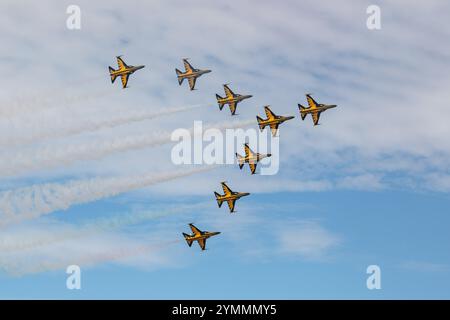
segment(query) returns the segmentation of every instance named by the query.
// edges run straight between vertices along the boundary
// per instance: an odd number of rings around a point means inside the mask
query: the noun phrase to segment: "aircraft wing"
[[[318,125],[319,120],[320,116],[320,112],[312,112],[311,114],[312,116],[314,125]]]
[[[268,120],[273,120],[275,118],[275,114],[272,112],[268,106],[265,106],[264,108],[266,116],[267,116]]]
[[[206,239],[200,239],[199,238],[198,243],[202,250],[205,250],[206,244]]]
[[[270,125],[271,131],[273,136],[276,136],[278,129],[279,124],[278,123],[274,123]]]
[[[122,70],[128,67],[126,63],[124,62],[120,56],[117,57],[117,62],[119,70]]]
[[[195,77],[192,77],[188,78],[188,79],[190,90],[194,90],[196,81],[196,78]]]
[[[253,174],[255,173],[257,164],[255,163],[249,162],[249,166],[252,174]]]
[[[234,212],[234,210],[236,199],[232,199],[234,200],[227,200],[227,203],[229,207],[230,211],[230,212]]]
[[[224,86],[224,90],[227,97],[231,98],[235,96],[235,95],[232,90],[227,86],[229,85],[224,85],[223,88]]]
[[[225,184],[225,182],[220,183],[222,184],[223,192],[224,190],[225,195],[230,195],[234,192]]]
[[[230,102],[229,104],[228,102],[230,110],[232,115],[234,115],[236,110],[237,104],[236,102]]]
[[[189,224],[189,225],[191,229],[191,230],[195,236],[200,235],[203,233],[196,227],[192,224]]]
[[[317,109],[317,105],[318,105],[316,101],[311,97],[312,96],[308,94],[306,95],[308,104],[311,109]]]
[[[123,88],[126,88],[127,86],[129,75],[130,74],[124,74],[126,75],[122,75],[121,78]]]
[[[186,72],[192,72],[194,68],[193,68],[187,60],[188,59],[183,59],[183,62],[185,69]]]

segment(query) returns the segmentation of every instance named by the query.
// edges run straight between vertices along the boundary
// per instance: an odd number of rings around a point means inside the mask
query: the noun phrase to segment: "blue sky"
[[[139,298],[228,298],[299,299],[320,298],[449,298],[450,272],[448,223],[450,180],[449,74],[444,71],[449,62],[447,4],[437,1],[411,5],[408,1],[380,2],[382,30],[367,30],[367,1],[352,1],[339,5],[326,1],[287,1],[275,6],[269,1],[239,3],[199,1],[149,2],[134,1],[124,8],[120,1],[96,2],[80,1],[82,30],[68,30],[65,26],[67,2],[43,1],[39,6],[26,1],[4,1],[0,6],[6,17],[0,21],[4,45],[0,57],[0,64],[9,76],[0,93],[0,220],[0,298]],[[233,164],[208,169],[173,166],[170,156],[173,145],[167,137],[177,128],[191,128],[197,119],[220,128],[254,119],[268,103],[277,114],[297,116],[280,128],[280,171],[274,176],[250,175]],[[146,68],[131,76],[128,90],[110,84],[106,71],[120,53],[129,64],[146,64]],[[336,103],[339,107],[322,114],[321,125],[313,128],[310,117],[301,122],[296,104],[306,104],[304,94],[311,91],[319,102]],[[178,85],[174,71],[187,56],[196,67],[214,70],[198,80],[196,92]],[[238,106],[238,115],[232,118],[226,109],[219,111],[213,96],[227,83],[237,92],[254,96]],[[251,192],[251,196],[237,201],[237,214],[229,215],[226,208],[217,208],[213,195],[225,179],[235,191]],[[181,236],[191,222],[206,230],[223,232],[209,241],[204,253],[195,245],[189,249]],[[65,268],[72,263],[82,266],[82,290],[67,290]],[[366,267],[380,265],[382,290],[366,289]]]
[[[66,275],[63,270],[36,274],[15,278],[2,275],[2,298],[131,298],[146,299],[197,298],[201,299],[220,298],[267,299],[288,298],[362,298],[367,299],[390,298],[447,298],[449,278],[448,269],[449,260],[445,253],[448,248],[449,238],[446,228],[448,218],[446,214],[449,203],[448,197],[429,194],[415,194],[407,192],[343,192],[303,193],[301,197],[296,193],[275,194],[270,197],[256,196],[248,199],[247,205],[273,205],[273,201],[280,202],[285,201],[299,208],[312,203],[315,209],[283,211],[283,205],[274,210],[263,210],[257,214],[264,220],[271,221],[302,219],[318,220],[340,238],[340,242],[325,259],[306,259],[299,255],[280,253],[268,243],[279,241],[278,237],[259,225],[249,229],[256,242],[263,241],[269,244],[266,252],[250,257],[243,256],[242,251],[253,244],[234,242],[225,232],[221,237],[208,241],[209,249],[204,254],[196,250],[183,254],[179,265],[151,270],[107,263],[82,270],[82,289],[70,291],[65,288]],[[365,285],[367,276],[364,269],[371,264],[380,265],[382,272],[382,290],[368,290]],[[85,205],[73,213],[79,214],[93,209],[109,211],[108,206]],[[196,213],[183,213],[183,218],[176,216],[182,231],[182,220],[195,219]],[[165,250],[181,252],[186,249],[185,244],[181,242],[169,247]],[[226,213],[211,206],[210,215],[220,215]],[[151,231],[163,218],[155,222],[146,224],[145,229]],[[202,288],[199,292],[191,291],[195,287]],[[237,215],[228,218],[240,219]],[[243,209],[239,214],[246,215]],[[207,198],[194,200],[211,200]]]

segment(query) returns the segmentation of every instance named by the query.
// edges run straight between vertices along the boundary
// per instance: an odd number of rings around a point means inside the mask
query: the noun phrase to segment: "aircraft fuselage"
[[[223,104],[232,103],[236,103],[240,102],[244,100],[252,97],[252,95],[237,95],[233,97],[227,97],[220,99],[218,99],[218,102]]]
[[[219,195],[218,200],[226,201],[231,200],[236,200],[244,196],[247,196],[251,193],[235,193],[237,194],[227,195],[220,196]]]
[[[260,124],[264,125],[279,124],[280,124],[286,121],[294,118],[294,116],[290,116],[284,117],[280,116],[274,119],[272,119],[264,120],[260,121]]]
[[[188,238],[188,240],[196,241],[204,239],[207,239],[213,236],[220,234],[220,232],[204,232],[203,234],[199,235],[193,235]]]
[[[336,105],[324,105],[322,104],[317,107],[318,108],[313,109],[309,108],[302,110],[301,109],[301,113],[305,113],[307,114],[315,112],[322,112],[328,109],[334,108],[338,106]]]
[[[196,78],[202,76],[204,74],[211,72],[211,70],[197,70],[195,71],[189,72],[189,71],[182,73],[177,76],[180,78]]]
[[[134,73],[136,71],[141,69],[145,67],[146,66],[142,65],[140,66],[131,66],[127,68],[121,70],[121,69],[114,71],[111,72],[111,75],[116,76],[120,76]]]
[[[256,163],[263,159],[271,156],[271,154],[260,154],[256,155],[253,155],[248,157],[244,157],[244,162],[251,163]]]

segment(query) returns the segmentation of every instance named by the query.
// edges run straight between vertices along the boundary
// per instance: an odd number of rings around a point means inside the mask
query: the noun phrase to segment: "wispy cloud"
[[[29,87],[34,90],[76,82],[91,84],[81,95],[95,95],[104,91],[114,93],[114,99],[108,99],[111,119],[124,114],[123,105],[168,105],[215,102],[213,93],[219,91],[223,83],[232,82],[234,87],[254,94],[254,98],[239,110],[242,117],[253,118],[259,105],[270,104],[280,113],[296,113],[296,103],[304,103],[303,93],[312,91],[319,101],[338,103],[338,108],[322,115],[322,126],[313,129],[309,121],[301,122],[297,119],[282,128],[283,156],[296,160],[283,163],[284,168],[293,171],[302,163],[311,169],[307,180],[316,180],[338,170],[344,174],[356,166],[362,170],[370,190],[380,188],[379,184],[398,185],[390,182],[401,175],[420,181],[422,173],[415,168],[432,166],[438,180],[447,178],[448,160],[436,165],[432,160],[438,156],[448,159],[449,112],[447,106],[449,77],[442,73],[449,57],[445,45],[448,34],[443,13],[448,5],[433,1],[423,5],[400,1],[382,4],[383,20],[382,30],[370,31],[365,25],[367,3],[349,0],[346,6],[332,6],[305,0],[300,2],[288,1],[276,6],[276,14],[268,16],[275,6],[269,1],[243,3],[237,9],[224,3],[197,2],[189,4],[190,9],[203,17],[185,16],[185,3],[140,3],[141,12],[123,7],[121,1],[110,1],[108,11],[93,2],[80,1],[79,6],[92,17],[78,33],[53,27],[62,21],[60,12],[44,0],[40,7],[47,8],[47,21],[38,21],[35,14],[41,9],[31,6],[26,10],[20,10],[12,3],[4,8],[8,18],[3,21],[6,68],[24,67],[24,73],[13,72],[2,94],[7,99],[20,88]],[[108,85],[106,65],[111,63],[116,52],[125,53],[129,59],[147,64],[149,68],[130,80],[131,88],[127,91]],[[212,68],[214,72],[199,82],[201,91],[190,93],[177,85],[173,70],[184,56],[192,57],[193,62]],[[40,146],[30,154],[28,150],[14,150],[14,154],[29,158],[38,166],[34,154],[54,154],[55,160],[59,154],[59,144]],[[41,120],[42,132],[53,132],[52,118],[62,119],[65,107]],[[363,188],[362,175],[357,184],[353,176],[339,184],[349,188]],[[86,118],[70,118],[68,128],[83,128]],[[33,134],[25,124],[17,123],[17,132],[26,137]],[[197,116],[209,120],[224,113],[209,110]],[[142,37],[159,40],[157,48],[149,48],[141,41]],[[152,21],[154,28],[149,28],[145,12],[159,11]],[[233,33],[233,42],[223,51],[221,40]],[[109,31],[123,21],[134,21],[113,34]],[[425,117],[422,111],[430,104],[437,117]],[[408,12],[418,18],[411,26],[403,8],[408,6]],[[101,123],[105,114],[95,114],[89,123]],[[179,125],[185,120],[183,115],[173,115],[172,123]],[[82,148],[87,143],[81,139],[72,146],[73,151]],[[380,165],[389,161],[390,167],[384,169],[368,159],[375,159]],[[24,21],[20,28],[10,28],[18,20]],[[29,74],[39,74],[42,81],[38,83]],[[53,56],[51,64],[43,66],[41,62]],[[0,136],[10,136],[6,125]],[[432,21],[424,16],[423,12],[433,13]],[[160,123],[152,123],[152,128],[160,130]],[[290,177],[280,174],[277,179],[284,180]],[[395,155],[400,161],[385,160]],[[412,188],[422,188],[422,183],[415,183]],[[5,159],[21,161],[7,154]],[[400,173],[384,176],[385,171]],[[203,37],[191,37],[200,31]],[[21,50],[24,45],[34,50]],[[54,99],[66,103],[55,94]],[[145,87],[149,94],[144,94],[141,89]],[[29,39],[26,44],[17,39]],[[117,141],[111,131],[111,141]],[[27,112],[42,111],[30,108]],[[20,52],[12,57],[9,52]],[[375,177],[384,177],[378,183]],[[66,44],[55,47],[56,42]],[[111,168],[122,167],[116,163]]]
[[[285,254],[292,255],[297,255],[307,259],[317,259],[324,258],[329,251],[341,243],[341,238],[334,234],[316,222],[312,221],[301,221],[284,227],[277,232],[279,235],[279,239],[280,251]]]
[[[234,6],[224,1],[135,2],[136,6],[124,6],[122,1],[110,0],[107,9],[98,2],[78,0],[82,12],[90,14],[79,32],[64,29],[64,9],[47,0],[21,6],[21,1],[3,1],[0,5],[4,18],[0,20],[3,50],[0,57],[3,73],[9,75],[0,93],[1,104],[0,139],[6,147],[0,158],[0,173],[20,185],[29,184],[28,174],[51,168],[40,179],[60,182],[11,189],[0,194],[0,206],[3,222],[15,222],[65,209],[75,204],[98,200],[173,178],[155,173],[140,175],[152,160],[151,170],[172,169],[166,155],[144,148],[168,142],[170,128],[185,127],[188,120],[220,121],[229,115],[215,106],[214,93],[219,93],[223,83],[231,82],[237,92],[250,93],[255,97],[238,108],[238,119],[252,119],[268,103],[279,114],[297,114],[297,103],[305,103],[303,94],[312,91],[319,102],[338,103],[338,108],[323,113],[320,127],[313,127],[309,118],[303,122],[298,117],[281,128],[281,171],[269,183],[260,176],[250,181],[237,174],[229,175],[243,187],[253,192],[300,191],[327,191],[335,189],[379,190],[388,187],[449,192],[450,140],[449,75],[446,71],[450,57],[448,18],[449,4],[439,0],[413,4],[409,1],[382,2],[382,30],[370,31],[365,25],[367,1],[346,1],[345,5],[314,1],[250,1]],[[252,249],[313,259],[325,257],[342,239],[316,221],[300,220],[277,230],[275,246],[257,246],[258,240],[252,240]],[[59,242],[41,246],[42,265],[32,270],[46,270],[66,264],[69,258],[58,256],[62,252],[78,253],[81,261],[90,245],[93,257],[112,251],[110,257],[121,256],[108,243],[124,243],[125,252],[143,244],[115,234],[92,239],[88,237],[72,249],[64,248]],[[114,60],[114,56],[123,53],[127,59],[149,66],[130,80],[130,88],[126,90],[110,85],[106,67]],[[190,57],[194,65],[211,68],[213,72],[199,82],[199,91],[190,92],[177,84],[174,72],[182,57]],[[133,106],[150,106],[193,105],[209,103],[215,107],[190,114],[174,113],[165,121],[140,122],[143,117]],[[210,171],[207,179],[185,177],[187,181],[155,187],[155,191],[167,190],[185,195],[198,194],[224,177],[223,173]],[[16,270],[14,255],[1,257],[6,270]],[[85,175],[100,176],[107,169],[118,177],[85,179]],[[106,108],[89,108],[88,102],[100,105],[99,97],[106,101]],[[28,100],[17,100],[15,96],[32,96],[29,91],[42,93]],[[238,236],[239,224],[228,227],[230,234]],[[265,223],[249,219],[247,223],[264,229]],[[21,265],[27,267],[27,255],[19,255]],[[159,46],[149,46],[143,39],[156,41]],[[76,176],[74,181],[58,181],[68,176]],[[233,40],[224,47],[223,40],[231,36]],[[149,109],[145,116],[151,117],[155,110]],[[34,144],[30,146],[18,145],[19,141]],[[149,23],[148,12],[156,12]],[[117,127],[127,120],[131,126]],[[185,15],[187,6],[194,14]],[[60,172],[56,167],[70,165]],[[64,87],[68,94],[57,94]],[[95,131],[93,135],[82,135],[87,131]],[[100,159],[100,165],[88,161]],[[115,129],[97,131],[106,127]]]

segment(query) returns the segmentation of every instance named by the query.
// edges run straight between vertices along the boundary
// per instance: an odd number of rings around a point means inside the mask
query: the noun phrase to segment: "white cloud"
[[[309,1],[289,1],[275,5],[268,1],[246,2],[234,7],[225,2],[200,1],[188,4],[183,2],[155,3],[136,2],[140,10],[132,6],[124,8],[120,1],[110,1],[108,8],[85,0],[79,3],[85,18],[81,32],[65,30],[65,3],[55,6],[49,1],[19,7],[20,2],[12,2],[2,8],[7,18],[0,23],[4,32],[4,67],[24,72],[13,72],[2,93],[3,100],[13,102],[19,91],[21,100],[35,96],[26,103],[9,103],[2,106],[3,111],[20,112],[20,117],[0,122],[0,135],[11,138],[30,137],[37,132],[63,133],[70,128],[82,128],[103,120],[106,112],[112,119],[122,116],[136,105],[145,106],[211,103],[212,109],[185,115],[173,115],[169,120],[135,123],[131,126],[68,140],[57,141],[35,146],[37,152],[57,155],[62,141],[75,151],[94,140],[100,146],[115,143],[125,135],[190,125],[189,119],[219,120],[229,116],[215,107],[214,92],[220,93],[222,83],[230,82],[237,91],[254,94],[254,98],[239,107],[239,119],[253,119],[263,104],[271,104],[278,113],[297,114],[296,103],[305,103],[303,93],[313,91],[319,101],[338,103],[339,107],[322,115],[322,127],[312,128],[310,121],[301,122],[298,118],[282,127],[282,157],[290,158],[282,165],[292,172],[305,166],[309,166],[308,181],[314,181],[335,170],[341,172],[358,166],[366,176],[378,176],[386,157],[397,156],[400,161],[390,162],[390,169],[419,180],[424,172],[415,172],[415,168],[431,166],[445,180],[448,160],[437,165],[432,160],[440,154],[448,159],[449,112],[447,107],[449,76],[441,72],[448,57],[446,43],[448,32],[445,16],[439,18],[448,4],[431,2],[425,5],[403,1],[382,4],[383,29],[372,33],[365,26],[366,8],[369,3],[350,1],[344,7]],[[136,158],[133,153],[99,161],[86,163],[60,162],[66,167],[56,173],[79,174],[85,171],[122,173],[122,164],[133,158],[136,167],[146,167],[145,156]],[[129,89],[123,90],[108,83],[106,65],[114,63],[114,56],[121,52],[130,63],[145,63],[147,67],[131,77]],[[181,66],[180,57],[190,57],[194,65],[213,69],[213,73],[201,78],[196,92],[190,92],[176,83],[173,68]],[[22,155],[33,162],[32,171],[42,171],[41,164],[21,148],[13,148],[3,158],[15,162],[9,153]],[[150,156],[157,162],[167,158],[148,150],[139,154]],[[387,175],[382,183],[389,185],[396,175]],[[43,22],[38,14],[44,7],[47,19]],[[225,48],[222,41],[231,35],[233,39]],[[142,39],[152,39],[159,44],[153,47]],[[288,177],[281,174],[276,178],[289,184]],[[185,16],[186,5],[196,14]],[[47,108],[49,100],[60,107]],[[435,116],[426,116],[430,105]],[[416,17],[414,25],[407,20],[410,16]],[[275,191],[284,184],[278,183],[271,188]],[[39,75],[39,82],[29,74]],[[11,126],[18,136],[11,136]],[[152,20],[148,21],[148,12],[152,12]],[[348,151],[354,156],[348,160]],[[191,36],[201,32],[201,37]]]
[[[322,258],[339,244],[341,243],[341,239],[316,222],[306,221],[301,221],[285,227],[276,233],[279,235],[280,249],[282,253],[293,255],[298,255],[308,259],[315,259]]]
[[[34,3],[8,0],[0,3],[2,39],[0,62],[4,74],[9,75],[0,92],[0,140],[8,146],[1,155],[2,189],[21,190],[10,207],[3,196],[2,213],[37,208],[39,213],[62,209],[80,200],[70,190],[56,201],[38,203],[26,195],[34,188],[21,188],[32,180],[55,181],[70,178],[84,181],[86,176],[136,176],[143,172],[164,171],[171,167],[168,148],[148,149],[123,147],[130,137],[147,137],[179,127],[189,128],[196,119],[217,123],[230,118],[226,110],[219,112],[213,94],[221,92],[223,83],[230,83],[236,92],[254,94],[253,98],[238,107],[239,120],[253,119],[269,103],[278,114],[295,114],[297,118],[281,126],[281,173],[273,177],[249,177],[239,171],[226,168],[208,173],[207,179],[197,177],[153,187],[151,193],[204,194],[216,187],[217,181],[229,179],[251,192],[302,191],[325,191],[337,188],[375,190],[387,187],[449,191],[450,109],[450,75],[446,73],[450,52],[448,18],[449,4],[442,1],[414,3],[407,1],[382,2],[382,30],[372,32],[365,27],[367,1],[347,0],[345,4],[313,1],[247,1],[235,6],[226,1],[166,2],[131,1],[126,7],[118,0],[109,0],[107,9],[102,3],[82,0],[78,1],[83,13],[82,31],[65,30],[66,6],[71,3],[46,0]],[[322,256],[339,241],[321,225],[300,224],[298,228],[287,229],[279,241],[284,251],[307,257]],[[150,113],[162,111],[157,106],[192,105],[210,103],[212,107],[167,117],[140,121],[109,129],[64,137],[112,119],[123,119],[140,110]],[[127,91],[109,83],[107,68],[119,53],[131,64],[146,64],[146,68],[132,76]],[[304,92],[313,92],[318,101],[338,104],[338,108],[323,113],[320,127],[313,127],[309,118],[303,122],[298,118],[297,103],[305,104]],[[197,92],[177,85],[174,71],[184,57],[190,57],[194,66],[211,68],[213,72],[199,79]],[[116,193],[93,188],[91,193],[104,192],[102,197],[82,197],[83,201],[94,201]],[[33,142],[32,147],[17,144],[25,141]]]

